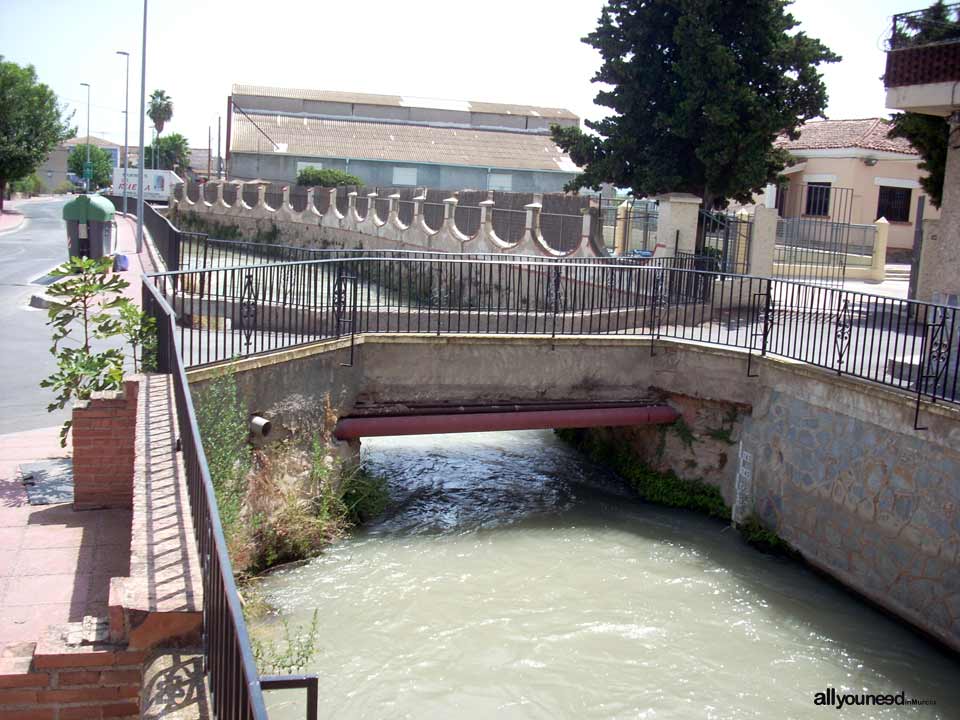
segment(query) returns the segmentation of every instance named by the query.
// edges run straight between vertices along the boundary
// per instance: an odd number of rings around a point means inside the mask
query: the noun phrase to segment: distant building
[[[905,259],[913,245],[918,196],[925,195],[919,181],[926,174],[918,168],[919,154],[906,139],[888,137],[889,122],[880,118],[812,121],[802,125],[799,139],[778,138],[775,145],[789,151],[798,162],[782,171],[789,180],[786,186],[768,188],[765,204],[781,208],[791,195],[800,199],[799,187],[804,184],[809,189],[800,200],[805,206],[797,209],[799,215],[822,216],[829,207],[836,207],[841,203],[831,203],[831,196],[843,187],[850,199],[843,202],[843,217],[831,218],[837,221],[869,224],[884,216],[890,223],[888,253],[892,258]],[[927,200],[924,211],[925,219],[939,217],[938,211]]]
[[[37,169],[36,173],[45,184],[49,190],[53,190],[59,185],[68,181],[68,158],[71,151],[76,146],[88,144],[88,136],[71,138],[53,150],[41,166]],[[95,136],[89,136],[89,144],[102,149],[110,155],[112,167],[120,167],[120,159],[123,153],[123,146]]]
[[[259,179],[291,183],[303,167],[334,168],[356,175],[368,185],[507,190],[531,192],[555,192],[578,173],[578,167],[550,140],[549,125],[578,126],[579,118],[566,109],[531,106],[255,86],[235,84],[228,109],[226,170],[230,179]]]

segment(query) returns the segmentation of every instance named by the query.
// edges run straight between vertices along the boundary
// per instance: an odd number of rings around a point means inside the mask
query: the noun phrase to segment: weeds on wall
[[[251,638],[252,650],[260,675],[290,675],[304,672],[318,650],[319,628],[318,611],[314,610],[310,624],[292,629],[285,618],[282,622],[282,636],[279,640],[263,639],[256,637]]]
[[[681,479],[671,472],[663,474],[652,469],[629,452],[624,446],[602,439],[598,433],[579,429],[555,429],[557,436],[582,452],[595,462],[608,467],[627,480],[643,500],[663,506],[696,510],[712,517],[730,519],[731,510],[718,489],[700,480]]]

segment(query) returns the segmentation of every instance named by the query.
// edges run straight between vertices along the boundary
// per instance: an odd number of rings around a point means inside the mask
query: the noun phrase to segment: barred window
[[[805,214],[812,216],[828,216],[830,213],[830,205],[831,183],[827,182],[810,182],[807,186],[807,193],[805,205]]]
[[[910,209],[912,190],[907,188],[880,186],[876,219],[883,217],[890,222],[908,222]]]

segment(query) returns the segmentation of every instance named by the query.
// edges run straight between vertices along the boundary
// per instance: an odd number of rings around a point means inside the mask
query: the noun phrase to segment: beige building
[[[918,168],[919,154],[906,139],[886,137],[890,123],[880,118],[812,121],[805,124],[798,139],[779,138],[775,145],[787,149],[797,162],[783,171],[788,183],[780,188],[769,186],[763,203],[792,216],[828,217],[835,221],[867,225],[884,216],[890,224],[887,256],[892,260],[908,262],[913,244],[918,198],[924,196],[924,219],[938,218],[939,212],[926,197],[919,180],[926,174]]]

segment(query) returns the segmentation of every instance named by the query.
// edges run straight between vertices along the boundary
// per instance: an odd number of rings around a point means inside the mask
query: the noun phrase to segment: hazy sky
[[[174,100],[174,115],[168,129],[186,134],[192,147],[207,147],[207,126],[212,126],[215,147],[218,114],[225,116],[226,100],[233,82],[568,107],[585,119],[603,112],[592,104],[597,88],[589,81],[599,65],[599,55],[579,39],[594,27],[604,0],[487,0],[483,3],[454,0],[370,0],[366,2],[269,0],[151,0],[148,21],[146,93],[162,87]],[[140,0],[2,0],[0,19],[0,52],[7,60],[35,66],[40,79],[50,85],[72,111],[80,135],[86,134],[86,90],[80,82],[92,84],[90,133],[123,143],[124,61],[115,50],[130,51],[130,145],[137,144],[142,8]],[[827,116],[837,118],[885,116],[882,40],[889,31],[891,14],[927,6],[925,0],[796,0],[791,10],[807,33],[822,40],[845,60],[824,69],[830,99]]]

